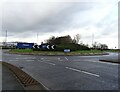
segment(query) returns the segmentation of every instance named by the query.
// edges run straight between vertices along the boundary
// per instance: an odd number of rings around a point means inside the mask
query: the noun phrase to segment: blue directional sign
[[[42,48],[46,49],[47,47],[47,45],[42,45]]]
[[[20,42],[18,43],[17,44],[17,48],[22,49],[28,48],[31,49],[34,45],[34,43],[24,43]]]
[[[71,51],[69,50],[71,49],[64,49],[64,53],[65,51],[66,53]]]

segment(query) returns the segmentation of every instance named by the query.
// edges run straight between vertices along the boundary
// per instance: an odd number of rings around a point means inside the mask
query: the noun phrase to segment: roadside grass
[[[11,52],[9,53],[22,54],[31,54],[44,55],[100,55],[98,54],[102,55],[100,54],[105,54],[105,51],[97,50],[82,50],[76,51],[72,51],[68,53],[67,53],[60,51],[34,51],[31,49],[13,49],[9,51]]]
[[[120,52],[120,49],[115,49],[117,50],[114,49],[110,49],[112,50],[106,50],[106,52]]]
[[[33,50],[31,49],[11,49],[10,52],[33,52]]]

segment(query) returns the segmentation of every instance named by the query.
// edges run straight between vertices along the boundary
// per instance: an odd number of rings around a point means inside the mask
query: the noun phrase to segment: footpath
[[[13,66],[10,64],[4,62],[3,65],[1,62],[0,64],[2,64],[2,79],[1,77],[2,81],[2,92],[14,92],[18,91],[23,92],[35,90],[39,90],[38,91],[42,90],[46,91],[45,90],[47,91],[46,87],[45,89],[44,86],[39,83],[34,79],[30,76],[21,70],[19,69],[16,68],[18,67]],[[12,66],[12,68],[10,67],[8,66]],[[16,72],[14,72],[15,69]],[[13,68],[14,70],[12,70]]]

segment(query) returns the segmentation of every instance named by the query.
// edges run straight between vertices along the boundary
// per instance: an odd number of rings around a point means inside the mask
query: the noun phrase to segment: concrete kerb
[[[25,91],[30,90],[42,90],[46,91],[50,90],[41,83],[37,81],[29,75],[23,71],[19,68],[13,65],[6,62],[2,62],[2,66],[3,65],[9,68],[15,75],[17,79],[18,81],[19,79],[19,83],[23,86],[24,90],[27,90]]]
[[[112,60],[106,59],[99,59],[99,61],[103,62],[107,62],[120,64],[120,59],[110,59]]]

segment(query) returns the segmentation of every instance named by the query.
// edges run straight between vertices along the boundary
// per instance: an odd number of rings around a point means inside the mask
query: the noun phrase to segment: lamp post
[[[94,33],[92,33],[92,45],[93,47],[94,39]]]

